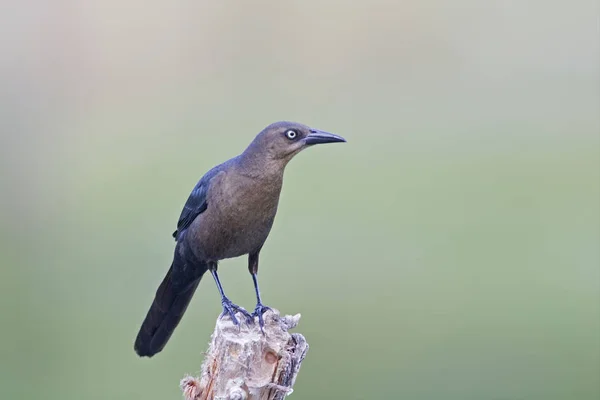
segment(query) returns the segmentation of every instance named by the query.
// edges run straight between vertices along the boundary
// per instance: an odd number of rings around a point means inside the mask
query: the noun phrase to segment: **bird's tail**
[[[204,272],[207,270],[205,264],[195,269],[195,276],[188,278],[179,276],[174,280],[173,274],[177,273],[181,274],[179,267],[174,273],[174,267],[177,260],[174,260],[167,274],[160,285],[157,291],[153,302],[142,325],[135,341],[134,349],[139,356],[144,356],[151,357],[162,350],[168,341],[181,319],[187,308]]]

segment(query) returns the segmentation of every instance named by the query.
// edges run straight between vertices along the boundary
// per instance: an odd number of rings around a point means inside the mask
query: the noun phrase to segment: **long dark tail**
[[[177,256],[157,291],[154,300],[140,329],[135,342],[134,349],[139,356],[151,357],[163,349],[183,316],[204,273],[207,269],[205,264],[193,267],[179,268]],[[189,276],[191,271],[193,275]]]

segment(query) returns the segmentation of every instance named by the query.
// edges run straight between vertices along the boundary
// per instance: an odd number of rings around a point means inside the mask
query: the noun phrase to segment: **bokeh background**
[[[293,399],[396,399],[591,400],[600,398],[600,61],[599,8],[596,1],[366,1],[116,1],[7,1],[0,15],[0,399],[179,399],[179,378],[198,371],[221,304],[211,277],[203,281],[183,321],[163,353],[150,360],[135,356],[133,339],[172,257],[172,231],[191,188],[207,169],[242,151],[256,133],[273,120],[291,119],[346,136],[348,144],[309,149],[289,164],[279,214],[261,258],[261,286],[266,303],[286,313],[303,313],[298,330],[312,345],[297,382]],[[225,288],[234,301],[251,309],[255,301],[245,258],[223,261],[221,268]]]

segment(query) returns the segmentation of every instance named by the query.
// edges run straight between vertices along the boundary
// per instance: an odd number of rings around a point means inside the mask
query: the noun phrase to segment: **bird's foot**
[[[252,317],[254,317],[258,316],[260,329],[264,333],[263,329],[264,325],[264,323],[263,314],[267,311],[271,310],[271,308],[267,306],[265,306],[261,303],[257,303],[253,315],[252,313]]]
[[[223,311],[220,317],[221,318],[226,315],[229,315],[234,325],[239,325],[239,322],[235,314],[238,312],[242,313],[246,319],[248,323],[253,322],[253,316],[247,311],[244,308],[233,303],[227,298],[223,298],[222,301]]]

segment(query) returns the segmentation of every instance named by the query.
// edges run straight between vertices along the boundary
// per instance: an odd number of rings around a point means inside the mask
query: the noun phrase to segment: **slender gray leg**
[[[249,313],[243,308],[231,302],[226,296],[222,287],[217,271],[217,263],[213,262],[208,263],[208,267],[217,285],[217,287],[221,296],[221,302],[223,307],[223,311],[221,315],[221,319],[225,315],[229,315],[235,325],[239,325],[239,322],[235,315],[237,312],[241,312],[246,318],[248,322],[253,321],[253,316]]]

